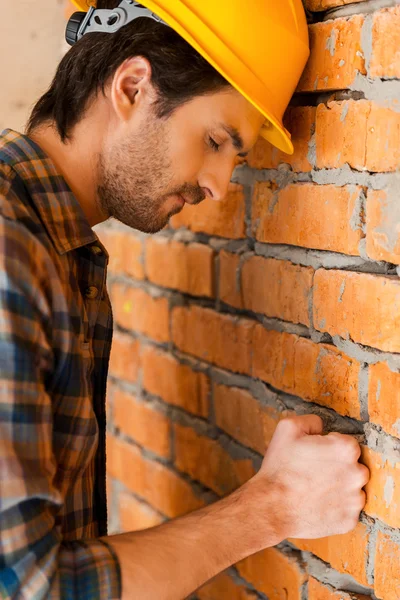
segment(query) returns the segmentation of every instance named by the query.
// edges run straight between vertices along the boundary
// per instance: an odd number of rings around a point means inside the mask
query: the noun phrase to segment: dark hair
[[[70,49],[62,59],[49,89],[40,99],[34,107],[27,125],[27,133],[45,122],[54,122],[63,143],[68,139],[74,126],[83,118],[91,100],[95,98],[100,90],[105,94],[105,86],[120,65],[127,59],[134,56],[142,56],[149,60],[152,68],[152,81],[158,96],[154,106],[158,118],[168,117],[178,107],[196,97],[219,91],[230,85],[199,53],[171,28],[146,17],[137,19],[113,34],[103,33],[92,33],[85,36]],[[98,0],[97,4],[98,8],[114,8],[119,5],[119,0]]]

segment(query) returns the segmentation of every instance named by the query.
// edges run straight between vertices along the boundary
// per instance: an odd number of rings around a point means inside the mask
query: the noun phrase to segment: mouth
[[[184,195],[178,194],[179,198],[183,201],[184,205],[185,203],[188,204],[194,204],[183,196]]]

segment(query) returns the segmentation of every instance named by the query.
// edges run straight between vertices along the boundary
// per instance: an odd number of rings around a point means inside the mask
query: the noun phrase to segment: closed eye
[[[220,146],[213,138],[209,137],[210,146],[214,149],[212,150],[218,151]]]

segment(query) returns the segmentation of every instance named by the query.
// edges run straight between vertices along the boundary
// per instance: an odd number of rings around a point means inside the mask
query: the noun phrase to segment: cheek
[[[172,142],[170,146],[171,154],[171,162],[174,173],[174,178],[180,181],[192,183],[196,182],[204,160],[204,153],[203,142],[199,143],[198,139],[189,138],[187,135],[182,134]]]

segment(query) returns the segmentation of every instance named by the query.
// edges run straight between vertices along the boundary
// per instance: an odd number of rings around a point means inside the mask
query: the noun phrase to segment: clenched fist
[[[273,504],[279,537],[312,539],[349,532],[357,526],[360,514],[366,503],[366,495],[362,488],[366,485],[370,477],[369,469],[358,462],[361,452],[359,443],[351,436],[338,433],[323,434],[323,423],[321,418],[315,415],[288,417],[279,422],[260,469],[253,479],[260,489],[264,488],[275,500]]]

